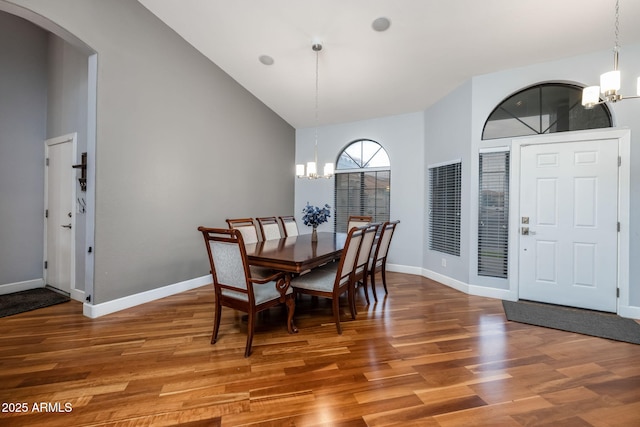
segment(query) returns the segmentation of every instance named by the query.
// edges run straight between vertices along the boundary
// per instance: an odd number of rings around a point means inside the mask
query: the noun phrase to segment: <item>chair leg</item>
[[[335,295],[332,301],[334,319],[336,326],[338,334],[342,335],[342,331],[340,323],[339,301],[339,296]]]
[[[349,287],[347,293],[348,300],[351,316],[354,321],[356,319],[357,311],[355,302],[355,298],[356,292],[355,285],[349,285]]]
[[[386,281],[386,259],[385,262],[383,262],[381,269],[381,273],[383,285],[385,292],[385,294],[388,294],[387,286]]]
[[[363,278],[362,282],[359,283],[361,283],[364,290],[365,298],[368,306],[370,304],[369,293],[368,295],[367,285],[366,274]]]
[[[248,314],[247,333],[248,334],[247,339],[244,357],[249,357],[251,353],[252,342],[254,331],[255,315],[251,310]]]
[[[371,283],[371,287],[374,298],[374,299],[377,303],[378,300],[377,297],[375,281],[375,268],[371,273],[370,271]]]
[[[211,342],[211,344],[216,344],[219,329],[221,317],[221,310],[222,308],[220,303],[216,300],[214,316],[214,324]]]

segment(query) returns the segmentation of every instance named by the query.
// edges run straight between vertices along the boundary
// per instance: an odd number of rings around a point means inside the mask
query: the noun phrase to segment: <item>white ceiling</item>
[[[612,48],[614,43],[615,0],[244,0],[138,0],[148,9],[295,128],[315,126],[315,53],[311,48],[312,42],[319,41],[325,46],[319,55],[319,124],[339,123],[424,110],[472,76]],[[624,70],[624,44],[640,42],[640,0],[620,0],[620,22],[621,66]],[[382,16],[391,19],[391,27],[385,32],[376,32],[371,28],[372,20]],[[258,61],[260,55],[269,55],[276,61],[269,67]],[[603,72],[613,67],[613,58],[610,64],[601,64]],[[584,83],[597,84],[598,76],[594,75],[593,82]]]

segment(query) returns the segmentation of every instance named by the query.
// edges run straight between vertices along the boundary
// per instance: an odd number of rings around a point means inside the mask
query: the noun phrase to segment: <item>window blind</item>
[[[479,153],[479,202],[478,225],[478,275],[502,278],[507,278],[508,270],[508,227],[509,205],[509,152]]]
[[[429,203],[430,223],[429,228],[430,232],[429,249],[457,256],[460,256],[460,230],[461,186],[461,162],[452,163],[429,168],[429,180],[430,196]]]
[[[335,211],[334,224],[336,232],[347,232],[347,223],[350,215],[365,215],[373,217],[374,222],[383,222],[389,220],[390,210],[390,170],[377,171],[335,173]]]

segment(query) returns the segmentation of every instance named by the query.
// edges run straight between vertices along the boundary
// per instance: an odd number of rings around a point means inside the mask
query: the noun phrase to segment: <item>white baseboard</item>
[[[415,275],[421,275],[422,269],[418,267],[409,266],[396,264],[387,264],[386,269],[386,271],[403,273]]]
[[[70,296],[73,300],[81,302],[85,302],[85,292],[77,289],[71,289]]]
[[[84,303],[83,313],[86,317],[95,318],[126,309],[162,298],[206,285],[212,283],[212,276],[208,275],[155,289],[136,294],[99,304],[92,304]]]
[[[0,295],[2,295],[17,292],[31,289],[40,288],[45,286],[43,278],[39,278],[31,280],[0,285]]]
[[[457,290],[465,293],[469,294],[469,285],[465,283],[452,278],[430,270],[426,269],[421,269],[421,274],[422,276],[438,282]]]
[[[640,320],[640,307],[632,306],[619,306],[618,309],[618,315],[622,317]]]

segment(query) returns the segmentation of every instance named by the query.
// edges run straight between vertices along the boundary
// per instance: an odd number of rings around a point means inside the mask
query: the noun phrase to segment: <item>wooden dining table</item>
[[[312,242],[310,233],[247,244],[245,246],[249,264],[289,273],[301,273],[340,258],[347,237],[347,233],[317,232],[317,242]]]

